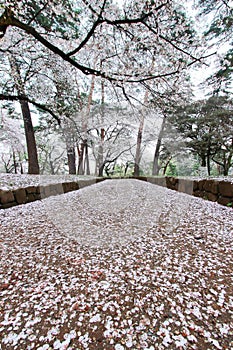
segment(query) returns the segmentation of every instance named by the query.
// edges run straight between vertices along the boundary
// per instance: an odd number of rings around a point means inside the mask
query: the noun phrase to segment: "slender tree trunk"
[[[17,173],[17,166],[16,157],[14,149],[13,150],[13,159],[14,171],[16,175]]]
[[[86,174],[89,175],[90,175],[90,167],[89,160],[88,145],[86,141],[85,150],[85,158],[86,170]]]
[[[97,161],[99,169],[102,165],[104,161],[103,157],[104,147],[104,142],[105,132],[104,128],[101,128],[100,135],[100,142],[98,150],[98,159]]]
[[[210,175],[211,170],[210,159],[210,155],[208,150],[206,159],[207,167],[207,173],[209,177]]]
[[[134,172],[133,176],[139,176],[140,174],[140,169],[141,151],[142,137],[143,133],[144,123],[144,115],[141,115],[141,117],[138,132],[137,137],[136,150],[135,157]]]
[[[20,174],[23,174],[24,173],[23,164],[23,158],[22,160],[20,152],[18,152],[18,156],[20,167]]]
[[[163,119],[160,131],[159,133],[157,142],[154,157],[153,164],[152,175],[158,175],[159,173],[160,168],[159,167],[159,154],[161,146],[163,135],[164,130],[165,126],[166,116],[164,116]]]
[[[79,160],[78,167],[78,174],[80,175],[84,175],[84,160],[85,144],[85,140],[83,140],[80,146],[79,153],[78,151],[79,155],[79,159],[78,157]]]
[[[163,172],[163,176],[165,176],[168,166],[172,158],[170,156],[167,162],[164,167]]]
[[[103,175],[103,171],[104,167],[102,166],[104,162],[104,146],[105,130],[103,127],[105,116],[105,105],[104,107],[105,99],[105,95],[104,82],[102,79],[101,84],[101,125],[102,127],[100,131],[100,141],[99,145],[98,150],[97,162],[99,171],[99,176],[104,176]],[[101,172],[101,175],[100,174]]]
[[[134,166],[134,170],[133,175],[135,176],[139,176],[140,174],[140,169],[141,153],[141,149],[143,132],[145,119],[144,114],[145,113],[144,108],[141,113],[139,126],[137,136],[136,150],[135,157]],[[146,90],[144,98],[144,103],[145,107],[148,102],[149,91],[147,90]]]
[[[88,118],[90,114],[92,100],[93,98],[93,94],[95,83],[95,77],[93,74],[92,78],[91,85],[88,98],[87,106],[84,112],[82,120],[82,131],[84,135],[81,143],[79,155],[78,173],[79,175],[83,175],[84,173],[84,169],[86,169],[86,175],[90,175],[89,155],[88,150],[87,134]]]
[[[39,174],[39,167],[37,151],[34,130],[32,122],[30,110],[28,102],[21,100],[20,102],[23,119],[26,141],[28,157],[28,174]],[[10,59],[9,57],[12,73],[14,79],[15,85],[18,95],[22,97],[26,97],[24,89],[24,84],[21,77],[19,67],[14,57],[10,55]]]
[[[124,172],[124,176],[128,175],[127,174],[127,171],[129,167],[129,163],[127,161],[125,167]]]
[[[50,171],[51,175],[55,175],[55,170],[51,156],[51,152],[49,155],[49,161]]]
[[[140,120],[137,137],[136,150],[134,164],[134,170],[133,175],[135,176],[139,176],[140,174],[140,169],[141,153],[141,149],[143,133],[145,117],[144,116],[144,111],[145,107],[142,110],[140,118]],[[149,90],[147,89],[144,96],[144,106],[147,106],[149,94]],[[152,60],[151,69],[153,69],[154,65],[154,60]]]

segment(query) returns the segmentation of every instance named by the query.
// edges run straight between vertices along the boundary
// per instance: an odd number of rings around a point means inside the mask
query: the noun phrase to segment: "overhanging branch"
[[[78,63],[75,59],[70,57],[72,55],[80,50],[89,40],[93,34],[96,29],[92,27],[91,31],[77,49],[70,52],[66,53],[50,42],[39,33],[31,26],[22,22],[14,17],[13,11],[7,8],[0,17],[0,38],[4,36],[8,26],[16,27],[24,31],[28,34],[32,36],[45,47],[55,54],[61,57],[65,61],[69,63],[76,68],[86,75],[92,75],[99,76],[113,83],[115,82],[117,87],[121,87],[121,84],[128,83],[138,83],[155,79],[168,77],[180,73],[180,68],[174,70],[167,73],[163,73],[155,75],[148,75],[144,74],[144,76],[137,75],[131,74],[120,74],[116,72],[113,72],[109,75],[103,71],[84,66]],[[125,24],[141,23],[145,25],[145,20],[155,12],[149,12],[140,17],[131,19],[120,19],[111,21],[107,19],[103,19],[99,16],[99,22],[97,18],[97,23],[93,25],[95,26],[99,25],[101,22],[105,22],[108,24],[117,26]],[[200,62],[204,58],[209,57],[210,55],[205,57],[197,58],[189,55],[193,60],[192,62],[186,65],[186,67],[190,66],[196,62]],[[167,2],[162,4],[152,11],[157,11],[168,3]],[[176,49],[181,50],[177,46]]]
[[[0,100],[11,101],[24,101],[32,104],[38,108],[44,111],[44,112],[48,112],[58,123],[60,126],[61,122],[61,121],[59,117],[50,109],[44,105],[36,102],[25,96],[15,95],[10,95],[0,94]]]

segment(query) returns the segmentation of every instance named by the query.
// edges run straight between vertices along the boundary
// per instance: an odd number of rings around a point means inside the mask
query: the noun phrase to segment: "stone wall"
[[[208,200],[213,201],[226,206],[233,207],[233,183],[229,181],[213,179],[187,179],[171,177],[139,177],[138,179],[142,180],[158,185],[166,187],[172,190],[174,190],[198,197]]]
[[[170,177],[137,177],[137,179],[168,188],[174,190],[215,202],[226,206],[233,207],[233,183],[228,181],[211,179],[193,179],[195,180]],[[47,185],[33,186],[11,190],[0,190],[0,209],[4,209],[38,200],[51,196],[74,191],[98,182],[105,180],[105,178],[93,178],[89,180],[81,180],[77,182],[67,182]]]
[[[0,209],[4,209],[9,208],[14,206],[31,202],[45,198],[51,196],[57,195],[68,192],[77,190],[95,183],[102,181],[104,179],[97,179],[99,178],[93,179],[88,180],[81,180],[77,182],[68,182],[53,184],[46,185],[32,186],[10,190],[0,190]]]

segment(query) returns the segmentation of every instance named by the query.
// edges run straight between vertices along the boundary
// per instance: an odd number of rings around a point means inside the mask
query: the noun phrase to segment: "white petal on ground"
[[[0,318],[0,332],[3,348],[16,350],[35,348],[44,350],[56,347],[62,349],[113,349],[117,346],[121,349],[164,349],[177,347],[191,349],[233,348],[233,304],[232,285],[233,255],[233,220],[232,209],[136,180],[111,180],[78,191],[17,207],[0,212],[0,246],[1,250],[0,271],[0,306],[2,312]],[[203,240],[196,240],[195,236],[202,236]]]

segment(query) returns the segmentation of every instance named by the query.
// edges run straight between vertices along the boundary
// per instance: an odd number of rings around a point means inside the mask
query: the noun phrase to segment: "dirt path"
[[[0,244],[1,250],[0,273],[1,277],[0,290],[0,349],[44,349],[101,349],[121,350],[126,349],[233,349],[233,226],[232,209],[136,180],[110,180],[70,193],[6,210],[0,210]]]

